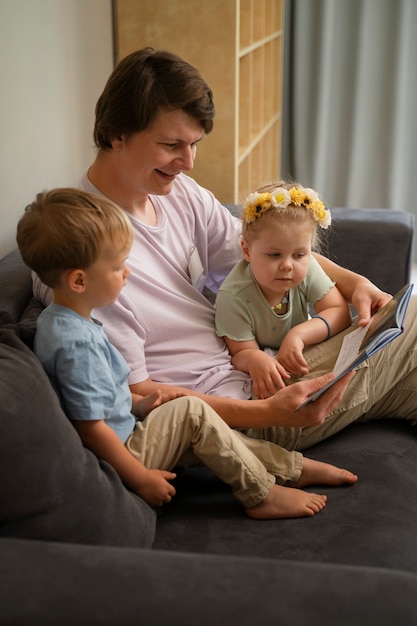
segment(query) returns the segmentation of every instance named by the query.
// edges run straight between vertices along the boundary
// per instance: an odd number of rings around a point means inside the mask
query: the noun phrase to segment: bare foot
[[[358,476],[347,470],[339,468],[330,464],[303,457],[303,467],[301,475],[298,481],[294,482],[291,486],[298,488],[302,488],[309,485],[318,484],[332,485],[353,484],[358,480]]]
[[[264,500],[259,504],[254,507],[245,509],[248,516],[256,520],[294,518],[299,517],[312,516],[319,512],[326,506],[327,496],[315,494],[278,485],[274,485]]]

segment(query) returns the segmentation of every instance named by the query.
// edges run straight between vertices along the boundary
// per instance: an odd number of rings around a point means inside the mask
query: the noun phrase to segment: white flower
[[[314,189],[308,188],[303,188],[305,195],[309,197],[312,203],[315,203],[319,198],[318,194]]]
[[[319,224],[322,228],[326,229],[330,226],[331,222],[331,214],[330,210],[326,209],[325,212],[325,216],[320,219]]]
[[[286,189],[282,188],[277,191],[271,194],[272,198],[272,202],[274,207],[284,209],[291,203],[291,197],[289,193]]]

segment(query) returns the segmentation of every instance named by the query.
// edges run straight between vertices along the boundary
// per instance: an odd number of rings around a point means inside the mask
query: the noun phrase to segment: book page
[[[364,336],[368,330],[370,323],[367,326],[358,328],[345,336],[341,346],[339,354],[333,369],[336,376],[346,369],[347,366],[355,360],[358,355],[361,344]]]

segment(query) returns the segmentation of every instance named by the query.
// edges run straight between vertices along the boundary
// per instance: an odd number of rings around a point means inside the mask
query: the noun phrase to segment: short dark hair
[[[199,122],[206,134],[212,131],[215,112],[212,92],[200,73],[196,68],[176,55],[167,51],[155,50],[149,47],[134,52],[120,61],[111,74],[97,103],[95,113],[94,141],[97,147],[104,150],[111,149],[113,139],[124,134],[128,136],[146,129],[161,111],[182,110]]]

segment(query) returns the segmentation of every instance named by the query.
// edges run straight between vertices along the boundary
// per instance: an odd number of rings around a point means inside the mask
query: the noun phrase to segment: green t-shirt
[[[255,339],[260,347],[278,349],[286,333],[294,326],[308,319],[309,308],[314,306],[316,302],[326,295],[335,284],[325,273],[315,259],[311,257],[308,270],[304,279],[297,287],[290,290],[288,308],[284,315],[278,316],[274,313],[254,278],[250,265],[247,261],[243,260],[238,263],[224,281],[218,292],[216,300],[216,332],[221,337],[225,336],[235,341],[247,341]]]

